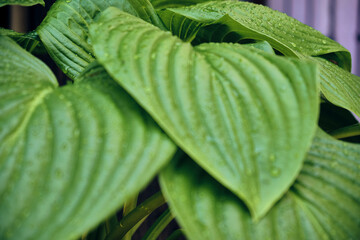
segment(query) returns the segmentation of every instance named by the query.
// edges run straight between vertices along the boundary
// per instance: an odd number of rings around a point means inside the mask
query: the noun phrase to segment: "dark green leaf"
[[[91,43],[88,38],[88,26],[99,13],[110,6],[116,7],[145,20],[152,23],[160,28],[164,28],[161,21],[158,17],[148,0],[110,0],[106,1],[100,0],[58,0],[51,8],[44,20],[37,30],[42,40],[50,55],[62,70],[72,79],[76,78],[90,62],[94,60]]]
[[[360,77],[352,74],[329,61],[322,58],[317,57],[312,59],[318,63],[320,67],[321,85],[321,89],[326,98],[331,102],[336,105],[340,106],[349,110],[360,116]]]
[[[15,5],[28,6],[32,6],[38,4],[40,4],[44,6],[45,4],[43,0],[0,0],[0,7],[7,5]]]
[[[328,102],[323,102],[320,106],[320,116],[318,125],[326,132],[331,131],[351,125],[355,124],[358,122],[353,115],[349,111],[342,108],[336,106]]]
[[[0,36],[0,213],[0,239],[72,239],[91,229],[115,211],[129,198],[141,190],[170,159],[175,150],[175,146],[161,131],[154,122],[107,74],[102,67],[93,66],[85,72],[80,83],[56,89],[55,78],[45,65],[8,38]]]
[[[271,240],[288,239],[294,240],[303,239],[360,239],[360,145],[350,144],[335,140],[319,131],[306,158],[302,171],[291,189],[269,212],[265,217],[258,222],[254,222],[244,204],[230,192],[219,184],[190,160],[181,159],[177,162],[173,162],[161,173],[160,178],[161,187],[169,203],[170,207],[189,239],[215,239],[260,240],[267,239]]]
[[[34,31],[27,33],[19,33],[9,29],[0,28],[0,35],[7,36],[13,39],[14,40],[21,46],[28,51],[31,52],[38,54],[42,54],[46,53],[46,50],[43,45],[39,38],[38,34]]]
[[[195,48],[168,33],[160,30],[143,21],[115,8],[108,8],[90,28],[90,34],[96,56],[109,72],[150,114],[176,143],[215,178],[246,202],[255,218],[261,217],[288,189],[298,174],[316,128],[318,109],[318,73],[314,65],[307,62],[279,57],[254,48],[231,44],[208,44],[200,45]]]
[[[191,20],[188,24],[184,24],[172,33],[180,36],[179,32],[187,31],[188,25],[200,24],[211,27],[203,29],[201,36],[211,42],[222,42],[227,38],[234,38],[233,35],[237,35],[237,41],[244,39],[266,40],[276,49],[286,55],[302,57],[302,55],[311,56],[317,56],[332,53],[337,53],[343,60],[347,69],[350,69],[351,63],[350,53],[338,43],[328,38],[319,32],[304,24],[284,14],[264,6],[245,2],[238,2],[222,1],[218,2],[207,2],[193,6],[169,9],[159,12],[161,18],[169,30],[174,18],[184,21]]]

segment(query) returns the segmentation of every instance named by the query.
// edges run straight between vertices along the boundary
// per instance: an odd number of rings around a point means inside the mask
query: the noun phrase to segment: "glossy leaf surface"
[[[150,114],[173,140],[208,172],[246,202],[255,218],[261,217],[290,186],[299,172],[305,155],[315,131],[318,111],[317,80],[318,73],[314,65],[308,62],[283,58],[249,47],[231,44],[206,44],[195,47],[145,22],[115,8],[109,8],[101,16],[98,21],[89,28],[95,54],[99,61],[107,70]]]
[[[302,55],[311,56],[317,56],[332,53],[336,53],[342,61],[346,69],[350,69],[351,65],[350,53],[344,47],[310,27],[282,13],[273,10],[267,7],[246,2],[236,2],[222,1],[218,2],[209,2],[187,7],[167,9],[158,13],[169,30],[173,20],[177,18],[185,23],[189,20],[188,24],[181,24],[177,31],[172,32],[179,36],[179,32],[187,31],[191,22],[196,22],[203,25],[202,33],[199,33],[204,40],[214,42],[222,42],[229,38],[238,41],[244,39],[266,40],[276,49],[285,55],[302,57]]]
[[[167,28],[175,34],[186,41],[193,41],[193,44],[198,44],[204,42],[239,42],[253,39],[258,40],[266,40],[277,50],[283,54],[289,56],[295,56],[299,58],[311,58],[315,56],[319,56],[315,58],[320,65],[322,79],[321,84],[321,90],[327,99],[333,103],[354,112],[359,115],[360,98],[359,83],[358,77],[350,74],[351,64],[351,57],[349,52],[339,44],[306,25],[282,13],[263,6],[245,2],[209,2],[188,7],[176,8],[159,11],[159,14]],[[326,58],[336,63],[338,66],[320,59],[320,57]]]
[[[153,121],[107,74],[102,67],[96,66],[85,72],[79,84],[57,88],[54,77],[50,71],[44,64],[8,39],[0,36],[0,166],[0,239],[74,239],[98,224],[108,216],[113,213],[127,200],[143,188],[170,159],[176,147],[162,132]]]
[[[274,240],[283,239],[302,240],[309,239],[360,239],[360,177],[359,173],[360,163],[360,146],[337,141],[319,131],[306,158],[302,171],[291,189],[269,212],[265,217],[258,222],[252,220],[247,209],[241,201],[218,183],[189,159],[180,159],[177,163],[173,162],[160,174],[161,186],[171,208],[189,239],[235,239],[240,240],[257,239],[261,240],[266,239]]]
[[[148,0],[111,0],[107,1],[99,0],[57,0],[51,8],[46,17],[38,28],[37,31],[46,48],[51,56],[61,69],[72,79],[76,78],[90,62],[94,60],[91,43],[88,38],[88,26],[99,13],[110,6],[116,7],[145,20],[152,23],[158,27],[163,28],[162,22],[158,17]]]
[[[40,4],[44,6],[45,4],[43,0],[0,0],[0,7],[7,5],[14,5],[27,6],[31,6],[35,5]]]

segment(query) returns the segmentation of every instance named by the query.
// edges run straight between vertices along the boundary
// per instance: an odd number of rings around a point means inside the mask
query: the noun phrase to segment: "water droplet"
[[[281,172],[280,169],[279,169],[275,167],[271,169],[271,175],[274,177],[278,177],[279,176]]]
[[[331,163],[331,167],[334,168],[339,164],[335,161]]]
[[[209,142],[213,142],[216,140],[214,138],[208,135],[207,137],[206,135],[206,141]]]
[[[144,89],[146,93],[151,93],[151,88],[149,87],[147,87]]]
[[[296,44],[292,42],[289,43],[294,47],[296,47]]]
[[[115,28],[117,26],[115,25],[109,25],[108,28],[108,30],[111,30]]]
[[[66,0],[66,3],[71,3],[73,1],[71,0]]]
[[[249,176],[253,175],[253,170],[251,169],[247,169],[246,172],[247,175]]]
[[[62,178],[63,174],[63,173],[60,169],[56,169],[55,172],[55,177],[58,178]]]
[[[326,40],[322,40],[322,43],[325,44],[328,42]]]

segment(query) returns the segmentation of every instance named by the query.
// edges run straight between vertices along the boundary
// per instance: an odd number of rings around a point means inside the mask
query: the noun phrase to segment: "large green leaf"
[[[279,57],[254,48],[231,44],[208,44],[200,45],[195,48],[168,33],[164,32],[145,22],[115,8],[108,8],[90,28],[90,34],[96,56],[109,72],[150,114],[176,143],[215,178],[244,200],[256,218],[264,214],[289,187],[299,172],[305,155],[315,131],[318,111],[317,79],[319,75],[313,63]]]
[[[152,23],[160,28],[164,28],[161,21],[158,17],[148,0],[110,0],[106,1],[100,0],[58,0],[51,8],[46,17],[37,30],[42,40],[50,55],[62,70],[72,79],[76,78],[90,62],[94,60],[91,43],[88,38],[88,26],[99,13],[110,6],[116,7],[145,20]]]
[[[55,79],[47,67],[8,38],[0,37],[0,195],[0,239],[73,239],[96,225],[118,209],[124,202],[144,187],[167,162],[175,151],[175,146],[161,131],[154,122],[107,74],[102,67],[93,66],[85,72],[79,84],[56,88]]]
[[[349,110],[360,116],[360,77],[352,74],[348,72],[331,62],[322,58],[316,57],[315,58],[311,58],[319,64],[320,68],[321,84],[321,88],[322,92],[329,101],[336,105],[340,106]]]
[[[193,44],[198,44],[202,42],[233,42],[244,41],[248,39],[265,40],[269,42],[275,49],[288,56],[295,56],[299,58],[310,58],[310,56],[320,56],[334,62],[347,71],[342,71],[339,67],[334,64],[327,63],[319,57],[315,58],[321,66],[321,73],[322,77],[321,86],[321,90],[325,97],[335,104],[352,111],[359,115],[359,109],[360,103],[359,99],[360,93],[358,81],[358,77],[354,76],[347,72],[351,69],[351,57],[349,52],[339,44],[323,35],[319,32],[304,24],[282,13],[263,6],[245,2],[209,2],[188,7],[176,8],[159,11],[159,14],[167,28],[175,34],[186,41],[193,41]]]
[[[161,173],[160,178],[161,187],[169,203],[170,207],[189,239],[212,239],[216,240],[220,239],[255,240],[271,239],[275,240],[288,239],[294,240],[301,239],[360,239],[360,145],[344,143],[333,139],[319,131],[306,158],[302,171],[291,189],[269,212],[265,217],[258,222],[254,222],[244,204],[230,192],[220,185],[206,173],[188,159],[182,159],[177,162],[173,162]]]
[[[17,5],[26,6],[30,6],[38,4],[40,4],[44,6],[45,4],[43,0],[0,0],[0,7],[7,5]]]

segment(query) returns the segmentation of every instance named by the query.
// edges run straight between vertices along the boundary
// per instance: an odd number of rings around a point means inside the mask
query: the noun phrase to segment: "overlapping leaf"
[[[72,79],[76,78],[88,64],[94,60],[91,44],[88,38],[88,26],[99,13],[110,6],[116,7],[145,20],[152,23],[160,28],[164,28],[161,21],[158,17],[148,0],[111,0],[107,1],[99,0],[58,0],[51,8],[46,17],[37,30],[42,40],[50,55],[62,70]]]
[[[256,49],[230,44],[208,44],[200,45],[195,48],[168,33],[160,30],[143,21],[115,8],[108,8],[90,28],[91,39],[96,57],[112,76],[141,104],[177,144],[214,177],[245,201],[255,217],[262,216],[293,182],[299,171],[315,130],[318,110],[317,81],[318,76],[315,65],[302,61],[285,59]]]
[[[360,177],[359,173],[360,163],[360,145],[345,143],[335,140],[319,131],[306,158],[304,166],[299,176],[291,189],[269,212],[260,222],[254,222],[244,204],[230,192],[220,185],[206,173],[188,159],[180,159],[177,163],[173,162],[160,174],[161,186],[171,208],[180,224],[184,229],[189,239],[235,239],[239,240],[258,239],[290,239],[294,240],[303,239],[360,239]]]
[[[0,187],[0,239],[73,239],[97,224],[120,207],[125,200],[135,194],[151,180],[160,168],[166,164],[175,150],[175,146],[161,131],[153,121],[107,74],[102,67],[94,66],[83,74],[80,84],[57,88],[54,77],[46,66],[6,37],[0,37]]]
[[[360,117],[360,77],[352,74],[329,61],[322,58],[316,57],[317,58],[310,58],[314,60],[320,65],[321,85],[321,89],[326,98],[334,104],[345,108],[353,112]]]
[[[338,43],[330,39],[308,26],[284,14],[263,6],[253,4],[244,2],[209,2],[194,6],[169,9],[159,12],[160,16],[168,29],[181,38],[187,41],[191,41],[196,37],[193,43],[196,44],[203,42],[236,42],[248,39],[266,40],[276,49],[282,53],[289,56],[296,56],[300,58],[307,58],[310,56],[321,56],[336,62],[341,67],[348,71],[351,69],[351,60],[350,53]],[[336,65],[326,64],[319,60],[318,61],[321,65],[322,80],[321,89],[326,98],[327,98],[335,104],[359,114],[358,106],[360,105],[359,99],[360,91],[357,87],[353,88],[347,86],[357,86],[355,77],[345,71],[341,71]],[[344,85],[338,85],[341,81]]]
[[[0,7],[7,5],[17,5],[26,6],[30,6],[38,4],[40,4],[44,6],[45,4],[43,0],[0,0]]]
[[[209,2],[187,7],[169,9],[158,12],[165,25],[170,29],[172,24],[173,19],[181,19],[185,23],[190,20],[189,24],[196,24],[190,22],[196,22],[208,27],[202,29],[199,37],[206,41],[217,42],[222,42],[229,38],[233,41],[238,41],[244,39],[249,39],[266,40],[276,49],[286,55],[291,56],[318,56],[333,53],[337,55],[341,60],[338,64],[343,64],[345,69],[350,69],[351,65],[350,53],[346,49],[336,42],[330,39],[308,26],[284,14],[264,6],[254,4],[245,2],[237,2],[222,1],[218,2]],[[172,32],[180,37],[179,31],[187,31],[188,24],[181,24],[178,31]]]

